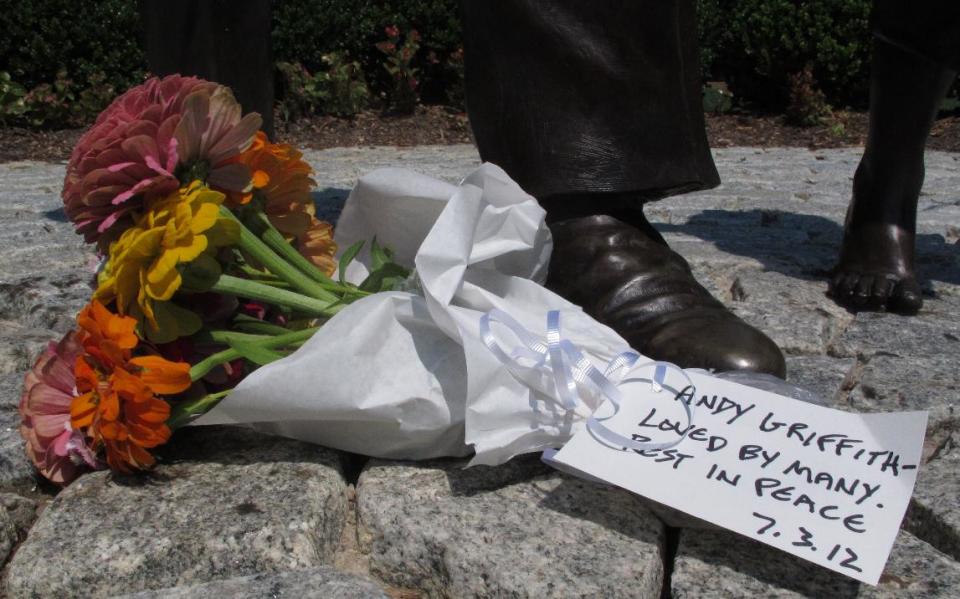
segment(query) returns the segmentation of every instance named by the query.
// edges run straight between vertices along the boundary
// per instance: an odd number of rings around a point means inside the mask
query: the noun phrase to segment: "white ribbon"
[[[693,402],[682,399],[681,395],[695,396],[695,388],[689,376],[679,367],[668,362],[651,361],[637,366],[641,354],[631,351],[622,352],[610,361],[602,374],[574,343],[562,337],[560,327],[560,311],[548,311],[546,343],[538,339],[511,316],[502,310],[492,309],[480,318],[480,335],[484,344],[507,369],[521,380],[532,374],[542,374],[552,377],[560,404],[568,411],[573,411],[581,405],[589,406],[580,396],[579,387],[585,386],[610,401],[614,413],[602,418],[593,414],[586,420],[586,427],[594,437],[612,447],[642,451],[667,449],[680,443],[693,427]],[[629,381],[649,382],[656,393],[665,389],[678,398],[686,413],[687,425],[677,440],[662,442],[640,442],[620,434],[602,423],[618,414],[624,398],[618,386],[611,379],[613,374],[625,367],[631,373],[653,367],[652,378],[633,377],[620,380],[620,384]],[[499,322],[519,339],[520,344],[513,347],[508,354],[499,344],[491,328],[492,322]],[[688,385],[679,390],[665,384],[666,374],[671,369],[680,373]],[[521,364],[521,360],[533,361],[528,365]]]

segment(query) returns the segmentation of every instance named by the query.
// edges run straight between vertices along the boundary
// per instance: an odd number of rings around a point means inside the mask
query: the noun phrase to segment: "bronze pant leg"
[[[920,0],[916,2],[907,2],[903,0],[875,0],[872,21],[875,36],[883,41],[920,55],[954,71],[960,70],[960,3],[955,0]]]
[[[502,166],[526,191],[541,199],[551,196],[591,193],[627,194],[648,199],[716,186],[719,181],[705,135],[699,72],[694,5],[693,0],[646,0],[587,2],[580,0],[462,0],[468,111],[482,159]]]
[[[155,75],[162,76],[176,73],[201,77],[230,87],[246,112],[259,112],[263,118],[263,129],[273,138],[273,60],[270,40],[272,8],[270,0],[140,0],[140,10],[144,25],[148,68]]]

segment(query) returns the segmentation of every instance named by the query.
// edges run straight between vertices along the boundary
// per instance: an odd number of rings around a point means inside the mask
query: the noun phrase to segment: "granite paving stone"
[[[24,492],[31,492],[37,489],[38,477],[35,469],[24,451],[24,441],[19,432],[20,414],[13,408],[0,408],[0,490],[10,490]]]
[[[102,597],[128,592],[195,584],[226,578],[317,567],[331,562],[346,516],[346,485],[341,473],[339,454],[323,448],[230,427],[186,430],[171,442],[161,465],[149,476],[117,477],[105,472],[84,475],[59,494],[40,516],[8,567],[7,590],[8,597]]]
[[[870,586],[747,538],[725,531],[697,531],[683,530],[680,536],[670,587],[673,599],[765,597],[782,599],[808,597],[839,599],[946,598],[956,597],[960,584],[960,564],[907,532],[900,533],[878,586]]]
[[[266,573],[217,581],[196,585],[176,587],[119,596],[115,599],[209,599],[213,597],[236,599],[255,599],[288,597],[292,599],[306,598],[329,599],[391,599],[374,581],[342,573],[329,567],[315,568],[276,573]]]
[[[361,550],[370,555],[370,571],[393,586],[443,597],[659,597],[663,580],[664,529],[659,520],[644,508],[640,499],[625,491],[568,477],[547,469],[534,457],[516,458],[504,466],[463,469],[460,461],[409,463],[372,461],[361,475],[358,485],[358,535]]]
[[[928,462],[920,469],[911,507],[908,512],[904,526],[956,560],[960,560],[960,432],[954,432],[936,446]]]
[[[11,493],[0,493],[0,561],[6,561],[21,538],[25,536],[36,517],[37,504],[35,500]]]
[[[847,380],[851,375],[856,362],[855,358],[840,358],[818,355],[795,355],[786,357],[787,369],[787,381],[812,391],[827,401],[826,405],[834,407],[844,407],[836,404],[836,399],[838,394],[843,392]]]

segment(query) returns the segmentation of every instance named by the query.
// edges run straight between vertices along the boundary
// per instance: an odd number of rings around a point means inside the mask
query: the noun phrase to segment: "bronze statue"
[[[872,65],[869,132],[864,154],[854,176],[853,195],[848,210],[839,261],[829,287],[835,300],[854,309],[881,310],[912,314],[922,307],[921,290],[916,277],[914,258],[917,203],[924,177],[924,147],[939,106],[960,69],[960,4],[954,0],[935,0],[922,3],[907,3],[897,0],[876,0],[874,8],[875,40]]]
[[[153,75],[162,76],[178,73],[200,77],[229,86],[246,112],[259,112],[263,119],[262,129],[273,139],[274,67],[270,38],[272,23],[271,0],[139,0],[139,9],[145,33],[145,48],[149,70]]]
[[[576,0],[463,0],[468,111],[482,159],[498,164],[544,205],[555,241],[548,286],[582,307],[595,318],[617,330],[637,351],[687,367],[758,371],[785,376],[785,358],[772,340],[734,315],[695,280],[685,259],[671,250],[643,214],[644,203],[680,193],[714,187],[720,183],[705,135],[693,0],[584,3]]]
[[[712,187],[720,183],[706,143],[701,103],[693,0],[585,3],[574,0],[463,0],[469,113],[482,158],[500,165],[545,206],[556,242],[548,285],[621,333],[638,351],[688,367],[754,370],[784,376],[784,356],[770,339],[732,314],[695,281],[685,260],[671,250],[642,214],[644,203],[675,194]],[[919,6],[894,0],[878,0],[875,7],[876,46],[872,79],[869,141],[856,176],[839,262],[829,288],[835,300],[854,309],[883,309],[906,313],[917,312],[922,302],[913,259],[917,199],[923,179],[923,150],[935,112],[956,74],[960,43],[960,2],[937,0]]]

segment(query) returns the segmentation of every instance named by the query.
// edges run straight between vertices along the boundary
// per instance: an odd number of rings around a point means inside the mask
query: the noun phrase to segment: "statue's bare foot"
[[[868,222],[855,224],[847,223],[839,259],[829,286],[830,294],[838,303],[856,311],[862,310],[887,311],[913,315],[921,308],[923,303],[914,268],[914,253],[915,233],[902,225],[878,222]]]
[[[847,215],[839,260],[829,286],[830,292],[837,302],[854,310],[884,310],[907,314],[915,314],[923,304],[914,264],[917,203],[924,180],[924,150],[931,126],[944,96],[956,77],[956,71],[902,44],[889,43],[881,34],[875,43],[872,67],[869,130],[863,156],[854,176],[852,200]],[[897,29],[896,23],[886,22]]]

